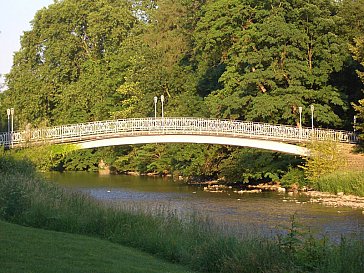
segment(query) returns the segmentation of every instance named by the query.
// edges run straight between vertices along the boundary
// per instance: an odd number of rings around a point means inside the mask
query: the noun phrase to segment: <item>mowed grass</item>
[[[141,272],[145,273],[150,272],[168,272],[173,273],[192,272],[181,266],[169,263],[140,251],[98,239],[84,236],[25,227],[0,221],[0,273],[17,272],[35,272],[39,273],[46,272],[58,273],[56,272],[81,273],[103,272],[134,273]]]

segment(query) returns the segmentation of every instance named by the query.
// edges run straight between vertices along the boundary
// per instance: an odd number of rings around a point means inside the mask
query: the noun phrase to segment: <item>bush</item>
[[[307,184],[307,180],[306,182],[304,171],[302,169],[294,168],[290,168],[286,174],[282,176],[282,177],[280,181],[282,186],[285,187],[292,187],[290,186],[297,184],[295,185],[303,186]]]
[[[22,174],[27,176],[32,177],[36,174],[34,165],[28,160],[17,160],[12,157],[7,156],[3,155],[0,155],[0,174],[4,175],[6,174],[11,175],[18,174]]]
[[[341,152],[339,148],[339,143],[332,141],[313,141],[306,146],[309,148],[311,153],[306,159],[306,164],[302,168],[304,169],[306,178],[309,180],[315,180],[324,175],[326,175],[334,172],[341,167],[346,165],[346,158],[343,157]]]

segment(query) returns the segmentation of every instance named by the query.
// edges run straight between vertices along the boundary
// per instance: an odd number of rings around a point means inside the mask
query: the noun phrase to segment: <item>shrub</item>
[[[280,181],[282,186],[285,187],[289,187],[296,184],[302,186],[306,185],[307,183],[304,172],[302,169],[294,168],[290,168],[287,173],[283,175]]]
[[[305,175],[308,180],[314,180],[324,175],[329,174],[334,172],[338,169],[346,164],[346,159],[342,155],[337,142],[331,141],[313,141],[306,146],[309,148],[311,153],[306,159],[306,163],[303,167]]]

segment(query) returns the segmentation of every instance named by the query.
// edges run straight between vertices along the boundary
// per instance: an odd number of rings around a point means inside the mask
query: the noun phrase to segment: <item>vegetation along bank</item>
[[[242,235],[238,237],[233,233],[229,235],[205,218],[195,214],[181,218],[167,208],[161,208],[161,211],[140,211],[134,208],[127,207],[111,208],[88,197],[79,193],[67,191],[46,181],[36,173],[32,165],[25,161],[17,161],[10,157],[0,156],[0,220],[31,227],[89,236],[114,243],[139,249],[166,260],[183,265],[193,270],[203,272],[361,272],[364,264],[364,246],[363,237],[359,235],[355,238],[342,238],[340,242],[332,242],[326,237],[317,238],[298,226],[296,218],[292,217],[291,225],[287,227],[287,234],[273,238],[269,238],[257,235]]]

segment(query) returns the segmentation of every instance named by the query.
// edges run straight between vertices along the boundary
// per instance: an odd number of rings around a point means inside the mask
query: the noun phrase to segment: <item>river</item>
[[[119,203],[152,207],[164,207],[182,213],[198,213],[206,216],[214,222],[230,227],[234,230],[238,229],[243,232],[260,232],[264,234],[274,234],[283,232],[290,226],[292,214],[294,215],[298,223],[308,230],[317,235],[324,235],[335,240],[342,236],[364,236],[364,215],[362,211],[343,207],[338,208],[326,207],[320,204],[307,202],[309,197],[299,195],[291,196],[285,193],[266,192],[260,193],[246,193],[240,194],[233,191],[233,189],[216,193],[202,191],[204,187],[192,186],[176,182],[169,179],[157,177],[131,176],[118,175],[102,176],[95,173],[83,173],[56,173],[48,174],[47,178],[65,187],[87,193],[96,199],[115,204]]]

